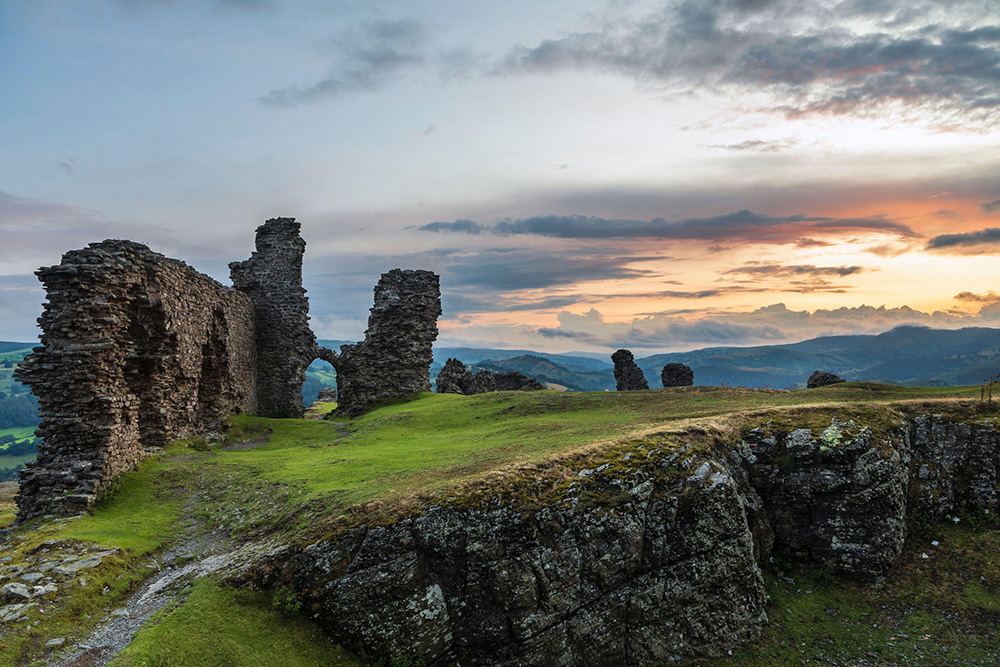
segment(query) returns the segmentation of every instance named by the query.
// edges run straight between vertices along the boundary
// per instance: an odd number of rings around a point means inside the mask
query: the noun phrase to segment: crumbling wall
[[[364,341],[353,345],[343,345],[339,356],[315,354],[333,363],[337,371],[338,410],[356,417],[376,403],[392,398],[430,390],[429,371],[433,359],[432,346],[438,334],[437,319],[441,313],[439,277],[431,271],[394,269],[382,275],[374,291],[374,300]]]
[[[527,391],[542,390],[546,387],[536,380],[519,372],[514,371],[494,373],[487,369],[480,370],[474,374],[465,367],[459,359],[449,358],[436,379],[437,392],[470,395],[496,391]]]
[[[180,261],[166,258],[141,244],[128,241],[106,241],[64,254],[61,263],[35,272],[46,287],[48,299],[41,317],[42,343],[22,364],[16,375],[39,399],[42,441],[37,460],[22,472],[18,502],[20,520],[42,513],[70,513],[88,508],[103,489],[142,458],[144,447],[161,446],[170,440],[197,435],[234,412],[254,410],[256,396],[254,305],[245,295],[223,286]]]
[[[266,417],[301,417],[304,411],[301,394],[307,366],[319,355],[315,337],[308,324],[308,303],[302,283],[302,262],[306,244],[300,235],[300,224],[293,218],[273,218],[256,229],[256,251],[246,261],[229,263],[234,288],[250,296],[255,305],[256,330],[257,380],[257,414]]]

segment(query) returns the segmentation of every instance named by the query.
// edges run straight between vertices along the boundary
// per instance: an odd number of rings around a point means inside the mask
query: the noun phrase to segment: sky
[[[1000,16],[996,1],[857,0],[804,2],[777,0],[512,0],[502,3],[279,0],[36,0],[0,3],[0,340],[33,340],[44,294],[32,271],[58,262],[62,253],[110,237],[136,240],[229,284],[227,263],[250,256],[254,229],[270,217],[289,216],[301,221],[313,329],[320,338],[361,340],[378,275],[394,267],[432,269],[441,275],[443,310],[439,345],[604,353],[624,346],[643,354],[722,345],[780,344],[830,334],[877,333],[905,323],[947,328],[1000,325]]]

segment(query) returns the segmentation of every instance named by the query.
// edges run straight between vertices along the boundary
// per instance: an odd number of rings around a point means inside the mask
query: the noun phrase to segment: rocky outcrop
[[[748,429],[736,448],[720,439],[698,445],[643,441],[597,454],[476,483],[392,520],[374,515],[370,525],[342,520],[334,535],[316,536],[244,572],[243,581],[290,586],[303,606],[340,642],[370,656],[433,664],[536,665],[636,665],[718,655],[758,635],[766,622],[762,570],[771,560],[822,567],[839,576],[878,585],[898,562],[905,541],[907,513],[996,515],[1000,464],[1000,430],[993,421],[965,413],[906,416],[888,407],[866,412],[866,421],[827,414],[827,426],[817,426],[816,414],[802,415],[813,427],[795,426],[797,417]]]
[[[661,381],[663,387],[681,387],[693,385],[694,374],[692,369],[686,365],[681,363],[668,363],[663,368],[661,372]]]
[[[327,387],[323,387],[320,391],[317,397],[317,402],[337,402],[337,391],[335,388]]]
[[[318,355],[316,341],[308,323],[308,303],[302,283],[302,262],[306,244],[300,235],[300,224],[293,218],[274,218],[256,229],[256,250],[248,260],[229,264],[234,287],[249,296],[255,304],[256,352],[259,371],[257,377],[257,415],[269,417],[301,417],[303,413],[302,392],[306,368]]]
[[[616,380],[616,385],[617,391],[627,391],[648,389],[648,384],[641,370],[635,362],[632,354],[629,350],[623,349],[619,349],[611,357],[614,364],[614,376]]]
[[[16,376],[30,387],[39,400],[41,442],[37,459],[22,472],[18,501],[20,521],[42,513],[74,513],[89,508],[114,479],[137,464],[145,448],[161,446],[174,439],[191,437],[216,426],[232,413],[255,410],[257,374],[253,302],[242,293],[223,286],[180,261],[167,258],[136,242],[106,241],[64,254],[61,264],[36,271],[48,294],[41,319],[42,343],[21,365]]]
[[[905,538],[908,442],[901,430],[875,438],[870,427],[834,419],[818,436],[805,427],[786,433],[771,433],[765,428],[752,429],[746,436],[739,453],[749,472],[749,482],[762,499],[774,537],[773,550],[789,561],[820,565],[839,575],[863,581],[881,581],[900,557]]]
[[[908,502],[910,512],[921,513],[931,518],[940,518],[958,514],[997,515],[1000,511],[1000,429],[989,419],[960,421],[941,414],[915,416],[909,423],[910,452]]]
[[[357,416],[372,406],[383,401],[430,390],[429,371],[433,359],[432,345],[438,334],[437,319],[441,313],[439,277],[431,271],[394,269],[382,275],[375,289],[374,300],[364,341],[354,345],[342,345],[340,355],[331,360],[337,370],[338,410],[351,416]]]
[[[536,380],[516,371],[494,373],[488,370],[479,370],[474,374],[466,368],[462,362],[453,358],[449,358],[436,379],[437,393],[454,393],[468,395],[484,393],[494,391],[532,391],[546,389],[543,385]]]
[[[809,389],[822,387],[844,382],[846,381],[834,374],[817,370],[811,374],[807,381],[807,387]]]
[[[539,665],[601,665],[650,664],[681,656],[713,656],[757,636],[766,623],[764,588],[740,488],[723,466],[689,447],[661,445],[633,451],[593,468],[577,470],[571,483],[562,482],[562,471],[534,477],[533,488],[464,498],[462,504],[438,504],[386,526],[353,528],[332,539],[319,539],[293,554],[282,553],[270,568],[269,582],[292,586],[320,624],[344,644],[370,655],[428,664]]]

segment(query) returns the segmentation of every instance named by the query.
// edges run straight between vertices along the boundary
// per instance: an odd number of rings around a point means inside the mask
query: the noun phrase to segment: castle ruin
[[[39,399],[39,456],[21,472],[18,521],[44,513],[70,514],[89,509],[114,480],[140,462],[145,450],[222,427],[228,414],[244,412],[270,417],[301,417],[304,371],[317,357],[330,362],[337,371],[338,392],[346,413],[353,416],[386,399],[428,390],[431,351],[441,310],[438,277],[429,271],[390,271],[379,281],[364,343],[343,347],[340,355],[319,346],[308,324],[308,302],[302,284],[302,262],[305,246],[294,218],[275,218],[256,229],[256,250],[248,260],[230,264],[233,287],[225,286],[180,261],[162,255],[137,242],[109,240],[63,254],[61,264],[37,270],[48,296],[40,321],[42,343],[21,364],[16,375]]]

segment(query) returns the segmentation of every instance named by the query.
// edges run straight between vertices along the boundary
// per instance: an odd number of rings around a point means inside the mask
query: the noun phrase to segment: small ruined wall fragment
[[[256,250],[246,261],[229,263],[234,288],[249,296],[255,305],[256,331],[256,353],[259,372],[257,378],[257,415],[269,417],[301,417],[303,413],[302,392],[306,369],[317,356],[317,344],[308,322],[308,303],[302,283],[302,262],[306,243],[300,236],[300,224],[293,218],[273,218],[256,229]]]
[[[531,391],[542,390],[546,387],[536,380],[519,372],[514,371],[494,373],[484,369],[473,374],[458,359],[449,358],[436,379],[437,393],[454,393],[468,395],[484,393],[494,391]]]
[[[619,349],[612,356],[612,360],[614,364],[614,376],[616,380],[616,387],[618,391],[627,391],[648,389],[648,384],[641,370],[635,362],[633,355],[628,349]]]
[[[42,439],[37,460],[22,472],[18,502],[20,521],[40,513],[73,513],[90,507],[98,494],[143,457],[143,447],[164,446],[169,440],[194,436],[218,425],[229,413],[254,410],[256,385],[253,304],[245,295],[224,286],[179,261],[154,253],[142,244],[126,241],[106,241],[64,254],[61,264],[36,271],[48,294],[40,322],[43,343],[24,361],[16,374],[38,397],[42,421],[38,431]]]
[[[338,410],[352,416],[357,416],[375,404],[389,399],[430,390],[429,371],[433,359],[432,346],[438,334],[437,320],[441,313],[439,277],[431,271],[394,269],[382,275],[374,291],[374,304],[371,310],[364,342],[342,346],[340,355],[334,360],[337,372]]]

